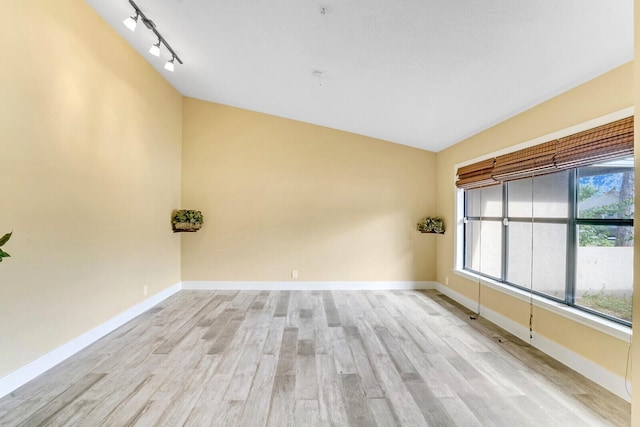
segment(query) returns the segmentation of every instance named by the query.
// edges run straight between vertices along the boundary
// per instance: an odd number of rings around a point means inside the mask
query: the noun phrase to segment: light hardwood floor
[[[0,426],[106,425],[217,426],[328,426],[423,426],[554,426],[629,425],[631,405],[482,319],[469,320],[469,312],[434,291],[181,291],[31,382],[0,400]]]

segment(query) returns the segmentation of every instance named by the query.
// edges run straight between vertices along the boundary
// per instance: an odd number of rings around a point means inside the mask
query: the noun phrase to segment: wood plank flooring
[[[570,426],[630,425],[630,404],[484,320],[470,321],[468,311],[434,291],[182,291],[0,400],[0,425],[5,426],[259,426]]]

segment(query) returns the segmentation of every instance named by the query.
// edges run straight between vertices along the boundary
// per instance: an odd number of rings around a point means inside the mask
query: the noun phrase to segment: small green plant
[[[194,232],[200,229],[202,225],[203,221],[203,216],[201,212],[196,210],[179,210],[174,213],[172,220],[174,232]]]
[[[0,247],[1,247],[8,242],[12,235],[12,232],[6,234],[1,238],[0,239]],[[10,257],[10,254],[0,249],[0,262],[2,262],[3,258],[8,257]]]
[[[443,220],[439,217],[426,217],[420,221],[417,225],[417,230],[423,233],[434,233],[443,234],[445,230],[444,227]]]
[[[632,319],[632,295],[616,295],[606,292],[604,284],[598,293],[593,293],[588,291],[580,298],[575,302],[578,304],[620,319],[625,320],[630,322]]]
[[[202,224],[203,222],[203,216],[201,211],[193,210],[177,210],[173,217],[173,224],[179,223]]]

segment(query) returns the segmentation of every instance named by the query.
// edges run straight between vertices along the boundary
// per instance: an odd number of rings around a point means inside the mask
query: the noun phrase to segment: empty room
[[[0,113],[0,426],[640,426],[640,394],[633,395],[633,366],[640,366],[640,342],[632,339],[632,319],[640,316],[635,282],[635,104],[640,102],[639,50],[634,46],[640,14],[640,0],[486,1],[356,1],[26,0],[5,3],[1,24]]]

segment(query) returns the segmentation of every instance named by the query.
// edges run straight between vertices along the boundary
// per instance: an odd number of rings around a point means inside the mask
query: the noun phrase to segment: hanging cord
[[[630,360],[632,348],[632,335],[631,335],[628,349],[626,365],[625,376],[625,388],[630,398],[632,396],[631,391],[629,388],[628,380],[629,370]]]
[[[529,342],[531,346],[533,337],[533,306],[533,289],[534,267],[534,175],[532,171],[531,182],[531,240],[530,263],[530,286],[529,319]]]
[[[479,204],[480,212],[479,219],[480,217],[479,240],[479,252],[478,261],[479,271],[483,270],[482,269],[482,194],[483,188],[481,185],[480,190]],[[478,289],[477,306],[477,310],[475,314],[470,316],[470,320],[476,320],[480,317],[481,305],[481,277],[478,273]]]

